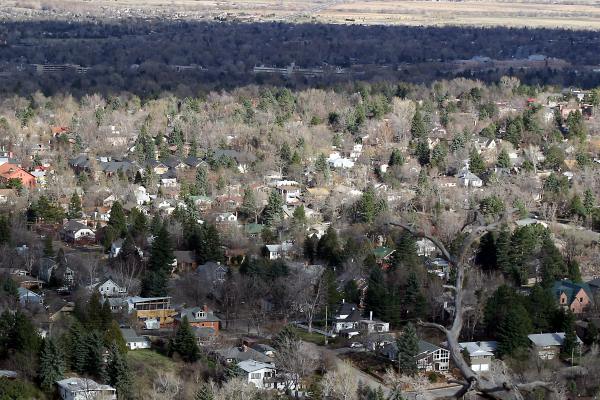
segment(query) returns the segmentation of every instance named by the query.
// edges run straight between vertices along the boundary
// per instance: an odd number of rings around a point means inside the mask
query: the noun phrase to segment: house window
[[[261,378],[261,374],[259,373],[251,373],[251,377],[250,378],[254,380],[259,379]]]
[[[561,299],[561,304],[565,304],[566,302],[566,300],[563,296]]]
[[[203,311],[199,311],[201,312],[197,312],[196,317],[198,319],[204,319],[206,317],[206,313]]]
[[[584,302],[583,301],[583,297],[580,297],[579,300],[580,303]]]

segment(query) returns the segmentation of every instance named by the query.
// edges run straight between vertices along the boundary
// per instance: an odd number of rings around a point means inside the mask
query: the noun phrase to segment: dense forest
[[[543,29],[374,26],[309,24],[208,22],[132,20],[120,23],[90,23],[66,21],[5,22],[0,25],[0,86],[3,92],[25,94],[40,89],[47,94],[68,90],[76,93],[133,91],[142,96],[149,96],[166,90],[182,95],[196,95],[199,91],[234,87],[242,84],[257,83],[284,84],[295,87],[335,85],[341,81],[395,79],[419,83],[461,76],[495,82],[507,72],[530,84],[559,84],[565,86],[595,87],[600,83],[600,76],[593,68],[600,64],[600,56],[596,51],[600,36],[597,32]],[[559,59],[566,61],[567,68],[558,68],[547,61],[533,69],[525,64],[502,71],[495,62],[487,62],[474,68],[449,68],[448,64],[456,60],[467,60],[480,56],[496,60],[524,60],[533,55],[544,55],[548,60]],[[252,67],[260,65],[284,67],[293,63],[304,68],[346,68],[346,74],[324,74],[317,78],[299,75],[285,79],[279,75],[254,75]],[[67,73],[37,74],[30,64],[73,64],[91,68],[86,74]],[[180,71],[174,66],[196,66],[202,67]]]

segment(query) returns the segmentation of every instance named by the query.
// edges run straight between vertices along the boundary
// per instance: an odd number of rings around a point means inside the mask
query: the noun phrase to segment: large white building
[[[269,382],[271,378],[275,378],[276,372],[274,364],[270,363],[265,363],[253,360],[246,360],[238,363],[237,366],[247,375],[247,382],[252,384],[261,389],[272,388]]]

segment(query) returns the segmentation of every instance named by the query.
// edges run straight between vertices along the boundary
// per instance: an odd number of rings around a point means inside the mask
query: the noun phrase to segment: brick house
[[[581,314],[592,304],[593,300],[592,292],[589,285],[584,283],[576,283],[566,280],[562,281],[556,281],[553,286],[553,293],[559,304],[562,308],[569,309],[575,314]]]
[[[34,188],[36,184],[36,179],[33,175],[19,167],[18,165],[9,163],[4,164],[0,165],[0,180],[8,181],[12,179],[17,179],[21,181],[23,187],[28,188]]]
[[[189,323],[192,327],[203,328],[212,328],[216,334],[219,330],[221,320],[215,316],[213,311],[209,309],[205,304],[203,307],[194,307],[182,309],[176,317],[175,315],[175,324],[180,324],[184,317],[187,317]]]

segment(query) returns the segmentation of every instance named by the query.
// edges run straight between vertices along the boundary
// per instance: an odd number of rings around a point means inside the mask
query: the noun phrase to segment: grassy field
[[[170,15],[177,18],[204,19],[225,16],[248,20],[276,20],[294,22],[309,22],[377,24],[432,25],[509,26],[554,27],[580,29],[600,29],[600,0],[465,0],[461,1],[409,0],[245,0],[223,1],[201,0],[81,0],[4,0],[0,6],[0,12],[7,9],[21,10],[25,13],[33,11],[39,14],[49,13],[55,15],[65,11],[95,15]]]

